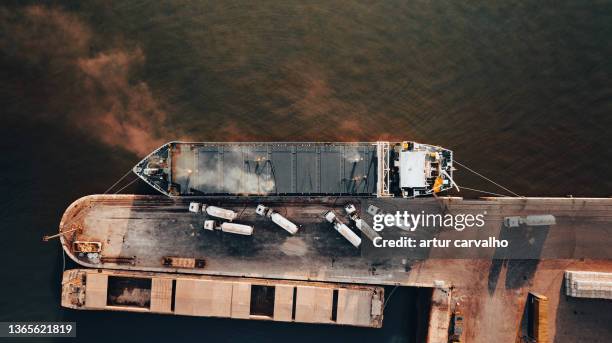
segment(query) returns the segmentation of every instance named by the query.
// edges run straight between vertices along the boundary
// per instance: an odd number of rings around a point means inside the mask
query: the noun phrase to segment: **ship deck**
[[[337,194],[370,195],[376,193],[377,171],[377,149],[375,143],[310,143],[306,142],[286,143],[175,143],[169,143],[169,181],[178,194],[191,196],[219,194],[267,194],[296,195]]]

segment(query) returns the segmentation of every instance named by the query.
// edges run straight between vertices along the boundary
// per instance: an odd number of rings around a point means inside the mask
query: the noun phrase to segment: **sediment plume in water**
[[[168,129],[166,123],[167,111],[151,90],[148,84],[137,77],[137,71],[145,63],[145,55],[141,47],[118,43],[104,49],[94,49],[98,43],[94,30],[76,15],[61,9],[35,5],[13,10],[0,7],[0,30],[6,33],[0,36],[0,52],[19,69],[29,71],[25,73],[17,73],[13,97],[23,99],[26,104],[13,104],[31,107],[24,119],[18,114],[13,115],[15,120],[25,119],[39,123],[60,121],[64,124],[107,145],[121,147],[139,155],[145,155],[169,139],[185,138],[182,133]],[[15,113],[24,113],[16,108]]]

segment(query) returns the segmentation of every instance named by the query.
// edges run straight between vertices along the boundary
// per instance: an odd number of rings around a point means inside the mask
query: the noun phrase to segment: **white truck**
[[[514,228],[522,226],[520,225],[529,226],[551,226],[556,224],[556,218],[552,215],[529,215],[525,217],[515,216],[504,217],[504,226],[508,228]]]

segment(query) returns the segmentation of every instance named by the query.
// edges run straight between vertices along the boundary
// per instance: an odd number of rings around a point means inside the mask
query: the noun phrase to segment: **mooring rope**
[[[237,219],[238,220],[239,220],[246,209],[247,207],[247,203],[245,203],[245,205],[242,209],[240,213],[238,214]]]
[[[462,186],[461,189],[465,189],[468,190],[482,193],[492,195],[503,197],[509,197],[508,195],[497,193],[487,191],[476,189],[466,187]]]
[[[111,186],[102,194],[106,194],[118,184],[132,171],[131,167],[126,173]]]
[[[120,192],[132,184],[140,178],[137,177],[135,178],[130,182],[114,193],[115,194],[119,193]]]
[[[81,219],[86,213],[85,211],[81,210],[77,216],[70,218],[64,223],[62,227],[67,229],[64,231],[71,230],[67,228],[69,227],[75,222]],[[122,181],[131,171],[131,169],[120,178],[102,194],[106,194],[110,191]],[[124,186],[114,193],[115,194],[119,193],[120,192],[135,182],[140,177],[136,177],[136,178]],[[64,269],[65,267],[65,254],[63,258],[64,260]],[[60,227],[60,229],[60,235],[62,232]],[[63,247],[62,250],[63,252]]]
[[[382,312],[384,313],[384,311],[391,299],[391,298],[395,291],[399,286],[400,285],[395,285],[395,286],[392,290],[387,298],[384,303]]]
[[[455,163],[469,171],[492,183],[497,186],[505,190],[513,195],[517,197],[523,197],[516,193],[485,176],[462,164],[456,160],[454,160],[454,164]],[[466,187],[461,187],[464,188]],[[489,193],[491,192],[486,192]],[[493,194],[495,193],[490,193]]]

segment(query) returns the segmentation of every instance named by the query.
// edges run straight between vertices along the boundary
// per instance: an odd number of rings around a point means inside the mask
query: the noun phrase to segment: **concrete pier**
[[[565,270],[597,271],[612,271],[612,261],[608,260],[612,223],[612,199],[556,198],[488,198],[476,200],[464,200],[459,198],[397,199],[335,197],[219,197],[176,199],[160,196],[120,195],[93,195],[79,199],[68,208],[60,225],[60,231],[77,230],[62,237],[62,245],[69,256],[82,266],[96,268],[236,276],[279,279],[420,287],[433,287],[443,280],[445,289],[453,290],[448,312],[460,310],[465,318],[464,337],[471,342],[514,341],[524,316],[523,312],[528,293],[535,292],[549,297],[550,335],[564,342],[597,340],[608,336],[607,324],[589,325],[599,321],[610,322],[612,310],[607,304],[586,304],[561,297]],[[496,249],[485,250],[490,258],[448,258],[455,253],[444,249],[427,249],[425,258],[419,254],[376,255],[368,253],[373,244],[364,237],[361,249],[356,249],[339,234],[322,217],[323,212],[332,210],[341,216],[344,203],[355,203],[364,219],[372,222],[366,210],[372,204],[387,213],[402,210],[432,213],[486,213],[486,230],[461,233],[461,237],[484,238],[494,231],[501,237],[513,233],[503,228],[503,217],[550,214],[556,217],[556,224],[545,229],[545,234],[528,236],[526,251],[536,251],[541,258],[523,259],[502,259]],[[203,218],[187,210],[190,200],[231,209],[240,214],[235,222],[254,225],[254,236],[238,236],[216,231],[203,231]],[[263,203],[289,218],[301,228],[296,235],[292,235],[254,212],[257,203]],[[75,240],[102,242],[101,255],[108,259],[97,259],[73,252],[72,244]],[[162,265],[162,259],[168,256],[205,259],[205,268],[175,268]],[[457,236],[456,232],[446,230],[429,232],[417,231],[413,235],[441,238]],[[569,313],[576,308],[580,309],[580,321],[573,318]],[[381,233],[405,232],[396,228]],[[527,233],[544,231],[528,228]]]

